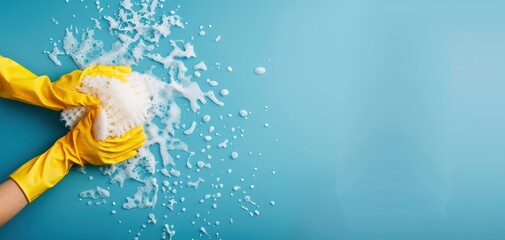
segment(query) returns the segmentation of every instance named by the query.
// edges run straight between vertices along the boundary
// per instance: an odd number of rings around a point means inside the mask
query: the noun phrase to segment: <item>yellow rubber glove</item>
[[[65,89],[70,90],[76,90],[77,87],[81,85],[83,79],[87,76],[96,76],[100,75],[115,78],[126,83],[127,79],[127,75],[131,73],[131,66],[113,66],[97,65],[95,66],[91,66],[83,70],[76,70],[68,74],[64,75],[59,79],[53,83],[54,86]]]
[[[10,178],[16,182],[22,190],[30,203],[45,191],[58,183],[69,171],[73,164],[83,165],[86,164],[97,165],[118,163],[133,157],[137,154],[136,150],[142,146],[146,138],[143,132],[143,128],[139,126],[134,128],[122,136],[115,138],[109,138],[103,141],[96,141],[92,134],[92,126],[94,121],[100,110],[99,108],[94,108],[70,130],[68,134],[58,140],[49,150],[26,163],[10,175]]]
[[[116,78],[126,82],[126,77],[131,71],[130,66],[93,66],[83,70],[77,70],[63,76],[53,84],[47,76],[37,76],[17,63],[10,59],[0,56],[0,97],[19,101],[35,105],[54,110],[60,110],[67,109],[78,106],[90,107],[97,106],[100,102],[94,97],[74,91],[80,85],[84,76],[90,76],[103,75]]]

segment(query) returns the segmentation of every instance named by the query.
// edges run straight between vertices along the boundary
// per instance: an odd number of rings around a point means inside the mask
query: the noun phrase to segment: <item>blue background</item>
[[[505,149],[504,145],[505,117],[505,3],[501,1],[340,1],[322,0],[306,1],[268,0],[248,1],[168,1],[166,5],[181,3],[180,15],[190,23],[190,33],[196,36],[200,25],[213,24],[206,39],[197,37],[194,42],[199,58],[212,63],[214,59],[234,67],[234,73],[223,71],[214,73],[232,93],[226,100],[224,109],[208,104],[201,112],[235,113],[243,107],[254,113],[247,122],[237,117],[225,120],[245,127],[247,136],[235,146],[241,154],[240,161],[226,162],[221,169],[233,168],[237,176],[251,175],[253,167],[261,165],[253,182],[256,186],[252,195],[262,206],[260,216],[251,218],[231,200],[223,200],[221,212],[211,215],[222,223],[218,230],[224,239],[505,239]],[[89,182],[85,176],[73,171],[53,189],[43,195],[0,230],[0,239],[131,239],[145,221],[149,210],[119,210],[117,215],[110,215],[110,207],[89,207],[77,200],[77,192],[108,182],[94,169],[88,170],[97,179]],[[68,24],[91,26],[86,18],[98,16],[92,1],[30,1],[0,3],[0,54],[16,60],[37,74],[47,74],[54,79],[76,67],[66,58],[62,67],[55,66],[42,51],[51,49],[49,38],[61,39]],[[0,99],[0,176],[5,178],[21,164],[45,150],[66,131],[59,121],[59,113]],[[154,210],[161,222],[168,222],[176,226],[176,239],[198,238],[198,228],[189,223],[197,218],[190,214],[175,216],[160,206]],[[144,231],[141,239],[158,239],[162,228],[159,224]],[[251,73],[260,64],[267,68],[267,74],[259,77]],[[213,35],[223,35],[220,44],[212,44]],[[118,193],[111,198],[121,204],[124,198]],[[190,144],[202,144],[200,138],[187,139]],[[187,123],[202,116],[187,114]],[[228,224],[228,216],[234,216],[235,224]],[[237,179],[224,180],[229,187]],[[276,200],[276,207],[269,206],[270,200]],[[189,34],[181,30],[172,36]],[[272,127],[264,128],[263,122],[269,122]],[[162,220],[162,214],[168,214],[170,219]],[[195,203],[194,209],[205,208]],[[53,25],[52,17],[60,22]],[[120,192],[115,185],[111,191]],[[270,173],[274,166],[277,174]]]

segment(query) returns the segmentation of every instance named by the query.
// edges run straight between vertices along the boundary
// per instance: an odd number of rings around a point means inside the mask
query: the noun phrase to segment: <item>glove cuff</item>
[[[68,161],[66,157],[67,152],[63,144],[59,139],[51,148],[44,153],[34,158],[23,165],[11,174],[9,177],[16,182],[24,193],[29,203],[33,201],[44,192],[58,183],[69,171],[74,162]]]

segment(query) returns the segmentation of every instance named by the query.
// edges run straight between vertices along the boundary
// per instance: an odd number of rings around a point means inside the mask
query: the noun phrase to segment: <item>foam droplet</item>
[[[263,67],[257,67],[254,71],[255,74],[258,75],[262,75],[266,73],[266,69]]]
[[[222,89],[220,92],[221,96],[228,96],[229,94],[229,90],[225,89]]]
[[[245,110],[240,110],[239,115],[242,117],[247,117],[248,116],[248,112]]]

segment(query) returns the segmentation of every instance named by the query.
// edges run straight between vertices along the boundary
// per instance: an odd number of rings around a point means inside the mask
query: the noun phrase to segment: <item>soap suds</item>
[[[213,81],[209,81],[209,85],[213,87],[215,87],[219,85],[220,84],[216,81],[212,80]]]
[[[195,129],[196,125],[196,121],[193,121],[190,127],[190,128],[185,131],[184,132],[185,135],[189,135],[193,133]]]
[[[262,75],[266,73],[266,69],[263,67],[257,67],[256,69],[255,67],[254,73],[258,75]]]
[[[154,214],[152,213],[151,213],[147,216],[149,216],[148,223],[156,224],[157,222],[157,220]]]
[[[194,70],[200,70],[207,71],[208,69],[204,62],[205,61],[202,61],[200,62],[194,66]]]
[[[109,191],[98,186],[94,189],[86,190],[79,193],[79,197],[85,199],[93,199],[95,200],[100,199],[104,199],[110,197],[110,193]]]
[[[245,110],[240,110],[239,113],[240,116],[242,117],[246,117],[250,114]]]
[[[167,234],[168,236],[168,240],[172,240],[172,239],[176,232],[173,225],[164,224],[164,227],[161,236],[162,239],[167,239]]]
[[[102,29],[100,23],[98,19],[94,18],[90,18],[90,20],[92,20],[94,24],[94,28],[99,29],[97,30],[101,30]]]
[[[229,141],[230,140],[226,139],[224,141],[218,144],[218,148],[227,148],[227,145]]]
[[[188,182],[187,185],[188,187],[192,187],[196,189],[198,189],[199,184],[205,181],[203,178],[199,178],[194,182]]]
[[[229,94],[229,90],[225,89],[222,89],[220,93],[222,97],[223,96],[228,96]]]
[[[206,229],[204,228],[206,227],[201,227],[200,230],[200,232],[210,237],[209,234],[208,234]]]

